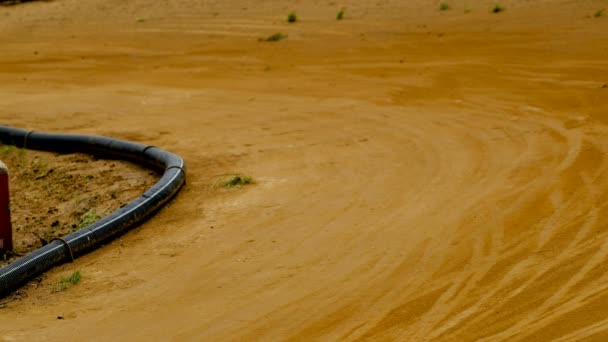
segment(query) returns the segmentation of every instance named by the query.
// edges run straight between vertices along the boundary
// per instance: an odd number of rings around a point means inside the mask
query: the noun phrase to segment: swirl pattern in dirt
[[[24,340],[41,339],[63,340],[75,333],[83,339],[273,340],[446,340],[604,340],[608,338],[608,229],[608,138],[608,55],[608,20],[592,18],[593,1],[511,1],[505,13],[491,14],[484,1],[467,8],[456,0],[445,13],[423,1],[352,2],[343,21],[334,20],[340,5],[308,0],[298,8],[299,22],[290,25],[283,18],[292,5],[282,1],[259,1],[259,7],[242,0],[200,2],[177,0],[152,5],[145,1],[58,1],[13,7],[2,27],[8,32],[26,32],[0,38],[7,52],[0,57],[0,116],[5,124],[43,130],[102,134],[162,146],[185,157],[190,169],[189,182],[178,198],[143,227],[79,261],[52,271],[41,282],[45,285],[78,268],[84,276],[80,284],[62,293],[50,293],[44,286],[27,290],[28,298],[9,303],[0,316],[0,336]],[[216,185],[226,174],[252,175],[256,185],[228,190]],[[280,31],[288,38],[271,44],[257,39]]]

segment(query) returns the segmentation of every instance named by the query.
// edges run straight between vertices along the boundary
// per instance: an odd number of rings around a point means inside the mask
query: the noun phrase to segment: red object
[[[13,248],[12,233],[12,228],[10,215],[10,211],[8,171],[5,165],[0,161],[0,255],[4,254],[7,252],[11,252]]]

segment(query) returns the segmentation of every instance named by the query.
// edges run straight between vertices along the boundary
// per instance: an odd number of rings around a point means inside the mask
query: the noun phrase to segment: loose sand
[[[186,0],[58,0],[0,8],[0,118],[2,123],[31,129],[108,135],[156,145],[183,155],[189,166],[188,184],[176,199],[145,225],[83,258],[47,273],[49,283],[78,269],[84,274],[80,284],[51,295],[44,287],[28,290],[28,297],[0,309],[0,335],[6,340],[205,340],[401,340],[608,340],[608,17],[593,17],[606,0],[504,0],[505,12],[491,14],[491,1],[450,1],[451,10],[440,12],[438,2],[417,0],[344,1]],[[220,176],[238,172],[253,176],[258,184],[223,192],[213,185]],[[280,31],[289,38],[271,43],[257,40]],[[295,9],[299,22],[286,24],[286,14]],[[334,20],[341,7],[346,7],[345,21]]]

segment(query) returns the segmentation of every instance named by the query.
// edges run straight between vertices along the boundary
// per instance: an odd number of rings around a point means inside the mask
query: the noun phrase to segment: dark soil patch
[[[0,5],[6,6],[15,5],[28,2],[39,1],[46,2],[51,1],[53,0],[0,0]]]
[[[0,158],[9,168],[14,249],[17,256],[13,256],[9,261],[40,247],[55,237],[62,237],[92,223],[125,205],[140,195],[158,180],[159,175],[129,162],[99,159],[93,156],[81,154],[59,154],[18,149],[12,146],[0,145]],[[0,267],[8,262],[0,260]]]

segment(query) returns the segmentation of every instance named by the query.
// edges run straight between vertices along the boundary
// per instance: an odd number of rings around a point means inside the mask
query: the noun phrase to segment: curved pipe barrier
[[[161,179],[143,194],[127,205],[98,221],[62,238],[57,239],[8,265],[0,268],[0,299],[28,281],[53,267],[82,255],[91,250],[104,244],[145,220],[177,194],[185,182],[186,170],[183,158],[156,147],[100,136],[43,133],[8,127],[0,125],[0,143],[28,149],[66,153],[85,153],[131,161],[159,170],[165,170]]]

